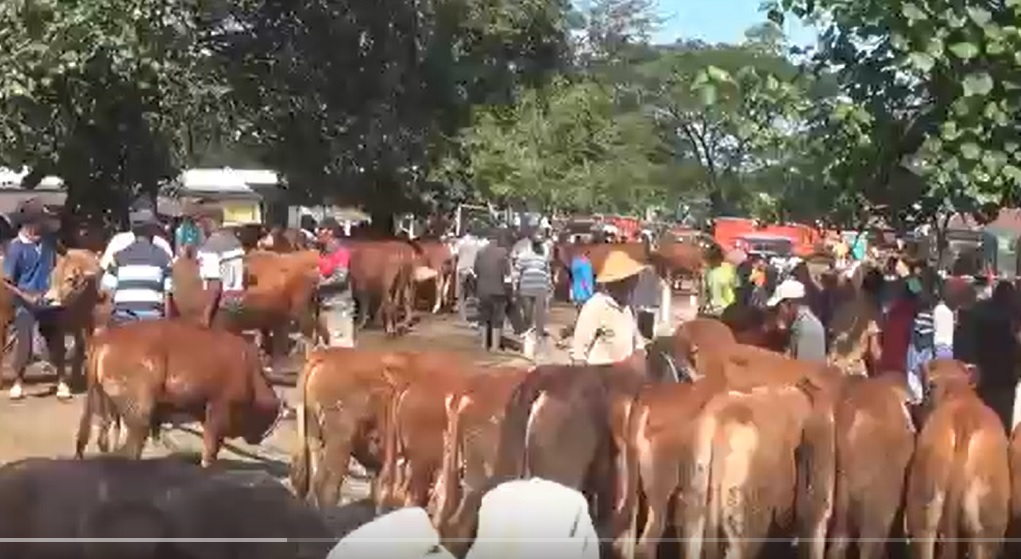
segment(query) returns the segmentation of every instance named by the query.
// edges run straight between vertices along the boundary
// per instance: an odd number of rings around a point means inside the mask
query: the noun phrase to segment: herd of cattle
[[[372,497],[381,509],[406,505],[425,506],[452,553],[466,550],[482,494],[504,480],[536,475],[582,490],[590,499],[594,518],[618,554],[654,558],[669,528],[677,534],[684,557],[752,557],[761,554],[774,537],[791,539],[810,558],[843,557],[853,547],[861,557],[882,556],[888,542],[907,537],[916,557],[973,557],[995,557],[1013,521],[1021,520],[1021,435],[1009,440],[997,416],[975,395],[971,369],[955,361],[934,361],[927,369],[926,403],[918,410],[909,405],[902,372],[871,378],[846,377],[830,367],[791,359],[774,351],[741,343],[727,324],[706,318],[684,322],[673,335],[656,340],[648,353],[611,366],[542,365],[531,370],[478,366],[459,353],[340,349],[311,351],[299,376],[298,439],[289,480],[296,494],[324,507],[337,503],[352,457],[375,475]],[[256,349],[229,332],[206,329],[181,319],[104,330],[92,339],[87,370],[89,387],[77,441],[79,457],[90,439],[93,416],[102,418],[98,446],[109,450],[111,428],[123,422],[127,432],[124,451],[137,458],[146,440],[169,415],[184,413],[204,424],[203,465],[212,464],[223,437],[240,437],[257,444],[275,427],[280,403],[264,374]],[[671,363],[691,382],[673,382],[660,368]]]
[[[535,475],[582,490],[590,499],[595,520],[621,556],[655,557],[669,528],[676,532],[686,557],[756,557],[773,538],[793,539],[806,556],[838,558],[855,548],[860,557],[884,557],[888,542],[908,539],[916,557],[952,556],[993,557],[998,555],[1012,521],[1021,520],[1021,437],[1009,441],[998,417],[975,396],[970,369],[954,360],[930,363],[926,401],[923,412],[910,408],[902,374],[892,373],[874,378],[846,377],[829,367],[795,360],[767,349],[738,343],[729,327],[713,319],[694,319],[652,346],[686,370],[692,382],[669,382],[648,357],[600,367],[545,365],[529,370],[478,367],[456,354],[332,349],[313,353],[300,376],[299,441],[292,463],[291,480],[295,493],[325,507],[337,502],[351,457],[376,474],[372,497],[381,508],[409,505],[426,507],[451,552],[463,552],[471,536],[481,495],[502,481]]]
[[[673,335],[655,340],[648,353],[611,366],[542,365],[531,370],[477,365],[463,354],[334,348],[308,351],[298,380],[297,441],[289,477],[295,493],[322,507],[337,504],[352,457],[375,475],[372,498],[380,509],[409,505],[426,507],[449,550],[457,554],[467,550],[483,493],[505,480],[535,475],[579,489],[589,497],[595,521],[617,554],[653,558],[674,532],[684,557],[754,557],[771,550],[773,541],[795,541],[799,552],[814,559],[883,556],[891,542],[907,541],[914,557],[996,557],[1021,525],[1021,435],[1006,433],[998,417],[975,395],[972,369],[956,361],[938,360],[928,364],[924,405],[910,406],[902,372],[892,372],[872,378],[848,377],[828,366],[799,361],[754,344],[722,322],[701,318],[682,323]],[[192,260],[175,263],[175,304],[183,318],[105,329],[100,295],[95,289],[95,254],[72,250],[63,255],[54,273],[53,297],[65,307],[61,321],[87,347],[87,393],[75,451],[82,457],[99,417],[98,447],[107,452],[125,429],[124,453],[136,458],[161,424],[180,415],[203,422],[203,465],[213,464],[223,439],[237,436],[257,445],[275,428],[282,404],[265,375],[259,351],[235,333],[257,330],[273,335],[296,323],[310,344],[319,334],[314,304],[316,252],[300,250],[284,253],[252,251],[245,261],[250,280],[242,316],[224,329],[207,329],[190,320],[206,301]],[[455,259],[442,242],[351,241],[353,288],[363,310],[377,299],[387,333],[395,333],[410,320],[418,267],[435,271],[436,310],[447,304]],[[653,248],[639,244],[557,246],[557,262],[567,263],[575,250],[586,250],[596,268],[610,249],[624,250],[668,274],[697,271],[702,263],[696,245],[668,244]],[[684,372],[685,382],[674,382],[664,365]]]
[[[450,245],[439,240],[349,239],[345,243],[352,253],[349,273],[359,313],[359,327],[364,327],[373,315],[389,335],[397,335],[411,326],[416,294],[431,298],[429,309],[433,314],[453,307],[456,256]],[[249,249],[245,258],[246,287],[241,314],[229,316],[223,326],[236,333],[259,331],[263,352],[272,357],[285,349],[289,330],[296,327],[307,347],[326,337],[325,329],[319,325],[315,300],[318,252],[304,247],[301,234],[278,238],[270,250]],[[64,333],[75,340],[72,379],[80,379],[86,348],[94,331],[104,326],[110,312],[99,289],[100,272],[96,250],[70,249],[58,257],[47,298],[64,309],[52,315]],[[654,248],[639,243],[617,244],[556,245],[554,268],[559,284],[565,284],[572,257],[582,250],[598,267],[611,249],[624,250],[638,260],[655,265],[666,278],[698,277],[703,262],[699,245],[668,242]],[[195,259],[182,258],[175,261],[173,300],[177,315],[190,320],[200,319],[207,300]],[[0,339],[7,340],[14,313],[14,293],[0,288]],[[65,366],[63,335],[52,340],[61,347],[48,347],[51,363],[60,370]]]

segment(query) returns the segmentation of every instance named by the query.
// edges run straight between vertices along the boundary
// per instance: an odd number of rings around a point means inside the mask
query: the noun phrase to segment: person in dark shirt
[[[475,265],[476,291],[479,302],[479,310],[483,345],[486,350],[503,349],[502,332],[511,281],[511,271],[507,234],[498,234],[477,254]]]
[[[38,198],[32,198],[22,203],[11,217],[12,223],[19,228],[18,236],[9,243],[4,259],[4,278],[6,287],[15,294],[15,310],[14,327],[16,339],[12,367],[15,378],[9,392],[10,399],[20,399],[24,397],[23,384],[24,374],[32,355],[34,333],[37,325],[49,348],[63,348],[63,342],[59,338],[60,334],[44,300],[44,296],[50,286],[50,275],[55,265],[56,249],[49,234],[56,229],[55,219]],[[64,378],[59,378],[56,395],[61,399],[71,398],[71,392]],[[50,356],[59,360],[62,354]]]
[[[659,277],[653,267],[647,266],[639,274],[637,283],[632,294],[632,304],[638,326],[639,331],[646,340],[651,342],[655,337],[656,313],[660,306],[661,286]]]
[[[1013,313],[1016,296],[1015,288],[1010,282],[1002,281],[995,286],[991,298],[978,304],[976,308],[974,327],[979,334],[975,336],[975,358],[980,373],[977,391],[985,403],[997,413],[1009,433],[1013,426],[1012,415],[1015,385],[1017,381],[1015,366],[1019,354],[1018,329],[1018,322]]]

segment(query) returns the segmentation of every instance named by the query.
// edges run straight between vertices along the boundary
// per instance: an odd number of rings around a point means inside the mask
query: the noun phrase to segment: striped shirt
[[[515,260],[515,274],[518,279],[518,285],[519,293],[524,296],[544,296],[550,291],[551,281],[550,264],[544,254],[538,254],[529,247],[518,254]]]
[[[210,281],[217,280],[221,281],[221,288],[224,293],[240,292],[244,290],[244,267],[243,263],[244,249],[233,233],[226,231],[217,231],[211,235],[198,250],[199,272],[205,288]]]
[[[933,346],[935,328],[933,312],[930,308],[919,311],[915,316],[913,326],[912,344],[917,348],[927,348]]]
[[[113,258],[117,253],[133,243],[137,239],[133,231],[126,231],[115,234],[110,240],[100,260],[100,268],[105,271],[113,264]],[[168,243],[161,236],[154,236],[152,242],[156,246],[166,252],[167,256],[173,257],[173,251]]]
[[[146,238],[137,238],[134,242],[114,254],[112,261],[102,280],[103,287],[112,292],[113,312],[117,314],[133,315],[137,317],[157,317],[163,314],[165,297],[172,287],[171,257],[162,249]]]

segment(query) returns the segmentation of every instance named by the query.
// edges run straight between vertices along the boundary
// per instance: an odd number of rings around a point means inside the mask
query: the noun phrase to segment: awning
[[[67,197],[66,192],[54,191],[46,191],[19,189],[0,189],[0,213],[7,214],[14,212],[20,203],[31,198],[40,198],[46,206],[57,208],[63,207]]]

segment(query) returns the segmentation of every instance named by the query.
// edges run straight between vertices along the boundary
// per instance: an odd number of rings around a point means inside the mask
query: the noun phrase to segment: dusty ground
[[[80,395],[64,404],[49,394],[51,387],[49,379],[36,377],[39,383],[28,387],[29,398],[13,403],[0,394],[0,463],[31,457],[67,457],[73,454],[74,439],[84,398]],[[424,316],[409,334],[397,339],[386,340],[379,331],[366,331],[358,340],[359,345],[365,347],[387,347],[397,349],[441,349],[469,353],[480,363],[503,363],[527,365],[528,361],[513,353],[487,354],[481,350],[478,333],[450,314],[435,316]],[[224,468],[263,469],[280,478],[286,477],[289,454],[295,435],[294,420],[282,422],[269,439],[256,448],[239,441],[230,441],[219,456]],[[166,437],[174,449],[150,443],[146,451],[147,457],[181,453],[183,458],[196,460],[201,443],[199,430],[197,426],[179,428],[167,432]],[[573,308],[557,305],[552,311],[550,331],[557,334],[575,318]],[[293,375],[283,374],[278,389],[289,401],[294,402]],[[551,351],[539,357],[543,361],[566,362],[566,353],[547,343]],[[675,297],[675,321],[688,313],[687,297]],[[356,480],[346,493],[352,496],[364,496],[365,484]]]

